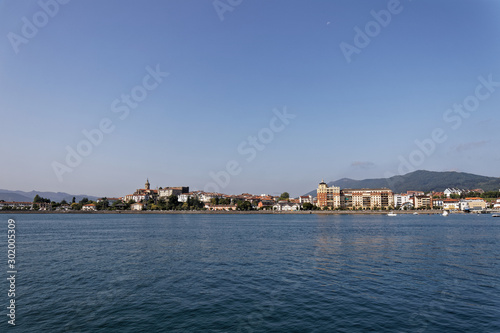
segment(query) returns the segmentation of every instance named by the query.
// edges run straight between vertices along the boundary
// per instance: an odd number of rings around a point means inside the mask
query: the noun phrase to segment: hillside
[[[420,170],[406,174],[402,176],[396,176],[389,178],[385,178],[358,180],[344,178],[328,183],[328,186],[338,186],[342,189],[349,188],[378,188],[385,187],[390,188],[393,192],[398,193],[405,192],[409,190],[420,190],[425,192],[434,191],[443,191],[449,187],[453,187],[463,189],[473,189],[480,188],[486,191],[496,191],[500,189],[500,178],[482,176],[468,173],[456,172],[437,172],[431,171]],[[316,196],[316,189],[306,194]]]
[[[0,189],[0,200],[9,201],[19,201],[32,202],[37,193],[40,197],[47,198],[53,201],[58,202],[62,201],[63,199],[71,203],[72,198],[75,197],[77,202],[78,201],[85,197],[91,200],[95,200],[98,198],[94,196],[82,195],[75,195],[62,192],[51,192],[33,191],[29,192],[19,191],[13,191],[2,189]]]

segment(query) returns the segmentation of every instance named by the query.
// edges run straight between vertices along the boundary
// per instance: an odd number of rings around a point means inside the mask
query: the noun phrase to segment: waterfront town
[[[453,212],[484,212],[489,209],[500,210],[500,192],[486,192],[481,189],[467,189],[447,188],[440,192],[432,192],[426,193],[416,190],[409,190],[404,193],[394,193],[389,188],[357,189],[344,189],[334,186],[328,186],[323,180],[319,184],[316,191],[316,196],[310,195],[304,195],[294,198],[290,197],[288,193],[284,192],[279,196],[264,194],[256,195],[245,193],[238,195],[231,195],[199,191],[190,191],[188,186],[170,187],[159,187],[152,189],[148,178],[143,188],[136,189],[132,194],[128,194],[118,198],[100,198],[94,201],[84,198],[76,203],[75,197],[70,203],[65,200],[55,202],[37,195],[32,202],[9,202],[0,200],[0,210],[61,211],[81,211],[88,212],[122,210],[139,211],[170,211],[174,210],[185,211],[194,210],[217,211],[234,211],[269,210],[280,212],[310,210],[337,211],[341,210],[352,211],[435,210],[443,210]]]

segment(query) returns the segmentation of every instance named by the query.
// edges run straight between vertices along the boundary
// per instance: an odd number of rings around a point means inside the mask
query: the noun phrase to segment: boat
[[[391,212],[386,215],[388,216],[397,216],[397,214],[393,212]]]
[[[450,213],[446,210],[444,210],[442,214],[442,216],[448,216],[449,214]]]
[[[500,214],[493,214],[492,217],[500,217]]]
[[[419,215],[419,213],[418,212],[414,212],[413,215]]]

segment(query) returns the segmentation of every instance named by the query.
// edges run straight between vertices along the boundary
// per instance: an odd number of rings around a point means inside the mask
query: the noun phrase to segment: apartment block
[[[318,186],[317,193],[317,206],[321,208],[327,207],[331,209],[335,209],[339,208],[346,209],[374,209],[378,208],[387,209],[394,206],[394,196],[392,190],[386,188],[374,189],[345,189],[341,190],[340,187],[331,186],[330,188],[323,180]]]
[[[376,209],[378,208],[387,209],[390,207],[394,207],[394,196],[392,190],[385,188],[381,188],[379,189],[345,189],[341,190],[340,197],[340,204],[341,208],[346,209]]]
[[[317,194],[317,206],[321,208],[328,207],[332,209],[340,208],[340,187],[336,187],[334,186],[330,187],[323,181],[318,185]]]

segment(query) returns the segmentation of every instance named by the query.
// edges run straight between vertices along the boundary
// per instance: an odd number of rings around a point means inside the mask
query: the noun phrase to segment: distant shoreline
[[[94,212],[72,211],[64,211],[66,212],[58,211],[0,211],[0,214],[50,214],[73,215],[71,214],[86,215],[113,214],[147,214],[151,215],[174,214],[220,214],[224,215],[241,214],[259,214],[282,215],[308,215],[312,214],[323,215],[387,215],[390,211],[375,211],[367,210],[365,211],[289,211],[285,212],[267,211],[98,211]],[[442,214],[443,210],[417,210],[411,211],[393,211],[397,214],[412,214],[416,212],[420,215],[431,215]],[[464,214],[461,212],[457,212],[454,214]]]

